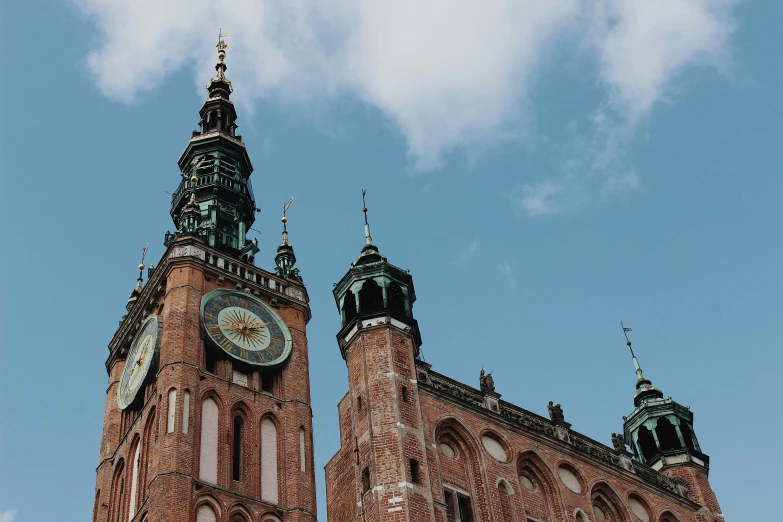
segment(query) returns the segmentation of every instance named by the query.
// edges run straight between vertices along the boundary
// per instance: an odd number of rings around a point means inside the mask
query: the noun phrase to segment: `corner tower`
[[[307,336],[306,329],[310,316],[308,298],[285,230],[283,251],[278,250],[277,269],[267,271],[252,264],[260,248],[245,235],[254,221],[255,201],[250,182],[252,167],[243,142],[236,134],[236,112],[230,98],[231,84],[225,75],[226,44],[220,35],[217,74],[207,85],[209,96],[201,110],[200,130],[194,132],[178,163],[182,179],[172,199],[171,215],[177,228],[165,236],[166,251],[144,285],[141,275],[127,305],[127,313],[109,344],[107,397],[95,492],[93,522],[218,522],[315,522],[316,508]]]
[[[665,398],[661,390],[653,386],[651,380],[645,377],[627,335],[629,328],[623,327],[626,337],[626,343],[629,348],[637,375],[636,390],[634,397],[634,409],[629,416],[624,417],[624,439],[631,447],[635,458],[641,462],[676,479],[680,479],[680,484],[687,484],[687,494],[690,499],[701,505],[713,515],[720,515],[721,511],[716,497],[708,481],[709,467],[709,456],[702,452],[693,427],[693,413],[689,408],[678,403],[671,398]],[[716,520],[723,520],[722,516]]]
[[[337,340],[348,371],[349,391],[339,404],[341,448],[326,466],[328,519],[336,521],[417,521],[434,520],[431,488],[427,483],[429,475],[423,422],[416,377],[416,365],[421,339],[413,312],[415,293],[412,278],[408,272],[392,265],[372,242],[365,205],[365,245],[347,273],[335,286],[333,293],[342,323]]]

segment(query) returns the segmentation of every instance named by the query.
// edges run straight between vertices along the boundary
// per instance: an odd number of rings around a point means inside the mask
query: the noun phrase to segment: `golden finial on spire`
[[[219,38],[218,42],[216,46],[218,49],[218,57],[221,62],[225,59],[225,51],[232,45],[227,43],[222,39],[228,35],[228,33],[224,33],[220,27],[218,38]]]
[[[283,234],[282,241],[281,245],[289,245],[288,241],[287,224],[288,219],[286,215],[287,211],[292,203],[294,198],[292,196],[284,205],[283,213],[283,217],[280,219],[283,224]]]

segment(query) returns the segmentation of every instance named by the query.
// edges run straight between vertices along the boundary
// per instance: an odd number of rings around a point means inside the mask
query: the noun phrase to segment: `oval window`
[[[498,461],[503,462],[507,462],[507,455],[505,450],[503,446],[497,438],[492,435],[486,434],[482,436],[482,443],[487,452]]]
[[[574,493],[579,494],[582,492],[582,486],[580,481],[573,470],[569,466],[563,465],[559,465],[558,471],[560,478],[563,483],[568,489]]]

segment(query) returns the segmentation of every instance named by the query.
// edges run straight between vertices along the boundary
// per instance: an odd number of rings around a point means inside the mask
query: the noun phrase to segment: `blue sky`
[[[435,370],[476,386],[481,365],[492,371],[502,398],[544,415],[547,401],[560,402],[572,427],[606,444],[631,410],[635,377],[618,322],[626,321],[646,375],[668,395],[694,409],[696,433],[712,464],[710,479],[728,520],[763,520],[778,485],[771,475],[783,464],[770,434],[780,433],[781,300],[780,171],[783,71],[780,67],[782,3],[770,1],[686,0],[654,2],[612,0],[497,3],[492,7],[455,3],[395,9],[345,0],[327,11],[306,1],[293,10],[268,2],[172,1],[154,10],[140,2],[44,1],[3,3],[0,36],[6,60],[2,83],[0,224],[5,245],[0,251],[0,521],[86,520],[91,512],[106,387],[106,348],[134,283],[140,247],[148,242],[153,264],[163,252],[163,234],[171,228],[168,194],[178,185],[177,159],[195,126],[214,58],[217,23],[229,30],[228,77],[234,82],[240,129],[256,169],[252,179],[259,204],[257,265],[270,270],[280,235],[279,208],[293,194],[289,229],[314,312],[309,329],[320,519],[326,520],[322,467],[338,447],[337,403],[347,389],[345,369],[334,336],[340,324],[330,291],[362,247],[361,188],[367,188],[374,240],[392,263],[411,270],[419,297],[414,309],[422,331],[424,354]]]

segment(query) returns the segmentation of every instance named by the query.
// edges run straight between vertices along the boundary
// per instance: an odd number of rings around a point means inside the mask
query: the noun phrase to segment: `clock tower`
[[[235,133],[237,114],[230,97],[232,86],[225,74],[226,45],[220,36],[216,74],[207,85],[208,97],[200,111],[200,121],[178,162],[182,178],[172,198],[171,214],[176,230],[165,235],[166,250],[156,267],[149,267],[146,286],[139,282],[128,301],[127,312],[109,345],[107,399],[97,473],[93,522],[256,522],[308,522],[317,520],[306,326],[310,318],[308,296],[298,269],[284,218],[283,240],[278,248],[273,272],[255,267],[254,260],[259,251],[257,241],[246,238],[257,210],[250,178],[253,168],[241,137]]]

